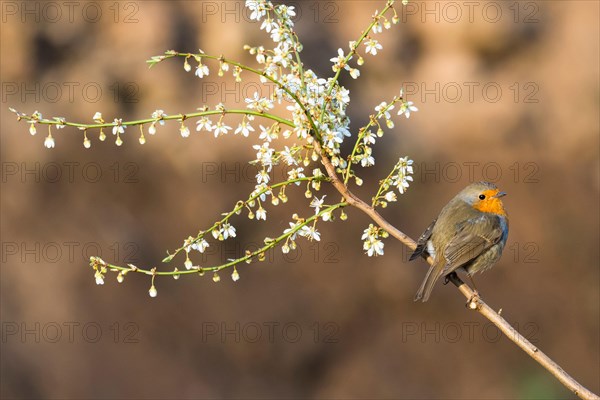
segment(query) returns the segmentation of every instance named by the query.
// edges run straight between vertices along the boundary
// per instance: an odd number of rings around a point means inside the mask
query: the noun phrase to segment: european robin
[[[434,261],[414,298],[415,301],[427,301],[435,284],[440,277],[449,275],[459,269],[465,271],[470,278],[474,273],[484,271],[493,266],[500,258],[507,239],[509,226],[508,218],[501,199],[506,193],[500,191],[494,184],[487,182],[477,182],[469,185],[456,195],[441,211],[439,215],[429,226],[417,241],[417,246],[409,261],[421,256],[431,255]]]

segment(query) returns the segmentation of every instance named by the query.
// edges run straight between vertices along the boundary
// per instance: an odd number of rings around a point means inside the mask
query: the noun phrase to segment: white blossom
[[[376,140],[376,136],[372,131],[368,131],[364,134],[363,139],[363,143],[368,146],[369,145],[375,144]]]
[[[376,106],[375,109],[379,115],[383,116],[386,120],[390,120],[391,116],[389,112],[390,111],[394,108],[394,105],[388,106],[387,102],[383,102]]]
[[[218,121],[214,127],[213,128],[213,132],[215,137],[217,137],[221,135],[224,135],[228,133],[228,131],[232,129],[230,126],[225,125],[222,121]]]
[[[263,21],[260,27],[261,30],[265,30],[269,34],[272,30],[277,28],[278,26],[277,22],[269,18],[268,18],[264,20]]]
[[[261,112],[265,112],[274,107],[273,102],[268,99],[263,97],[259,97],[259,93],[255,92],[253,98],[246,98],[245,101],[248,109],[252,109]]]
[[[104,276],[100,271],[96,271],[95,274],[95,281],[97,285],[103,285],[104,283]]]
[[[214,128],[211,120],[207,117],[202,117],[197,121],[196,130],[197,131],[199,131],[203,129],[209,132],[211,132]]]
[[[274,126],[266,127],[259,125],[259,128],[261,132],[259,136],[259,139],[265,141],[270,142],[273,140],[278,138],[278,134],[276,130],[275,131]]]
[[[290,228],[284,230],[284,234],[287,234],[296,229],[298,225],[298,223],[290,222],[289,223]],[[294,232],[294,233],[289,236],[290,240],[295,240],[296,238],[297,231]]]
[[[271,170],[273,163],[273,158],[274,149],[269,147],[269,142],[265,142],[261,145],[254,145],[253,148],[257,150],[256,157],[256,161],[267,168],[267,172]]]
[[[365,152],[366,153],[361,156],[361,166],[364,167],[369,167],[374,165],[375,164],[375,160],[373,156],[372,155],[372,150],[369,146],[365,148]]]
[[[190,133],[190,131],[188,127],[182,124],[180,128],[180,133],[183,138],[185,138],[189,137]]]
[[[234,269],[231,275],[232,280],[235,282],[237,282],[240,278],[239,274],[236,268],[234,266]]]
[[[264,183],[266,184],[270,181],[270,177],[266,170],[263,169],[257,173],[256,178],[258,184]]]
[[[323,205],[326,195],[324,195],[320,198],[322,199],[318,199],[315,195],[312,200],[309,206],[315,208],[315,214],[317,214],[319,213],[321,208]]]
[[[320,234],[316,229],[314,226],[309,226],[311,227],[304,225],[298,232],[299,235],[305,237],[310,241],[314,240],[316,241],[320,241]]]
[[[398,191],[403,194],[409,186],[409,182],[413,181],[411,174],[413,174],[413,166],[412,168],[413,161],[405,157],[401,157],[396,165],[397,173],[391,177],[392,183],[393,186],[397,187]]]
[[[50,149],[55,147],[55,141],[51,134],[50,134],[45,138],[44,145],[45,147]]]
[[[302,167],[297,167],[299,168],[294,168],[288,171],[288,180],[293,180],[306,177],[305,176],[304,172],[303,174],[304,168]],[[296,185],[300,185],[300,181],[294,183],[296,183]]]
[[[411,101],[407,101],[409,102],[403,102],[398,112],[398,115],[404,114],[407,119],[411,117],[410,116],[411,112],[417,112],[418,108],[417,107],[412,104],[415,104]]]
[[[367,239],[363,244],[363,248],[367,253],[369,257],[381,255],[385,254],[384,253],[384,244],[381,240],[372,238]]]
[[[370,224],[368,228],[365,229],[361,238],[363,241],[363,250],[365,250],[368,256],[376,256],[384,254],[384,244],[379,238],[380,234],[380,230],[376,225]]]
[[[241,133],[244,137],[248,137],[251,131],[252,132],[256,130],[247,122],[246,121],[242,121],[234,132],[234,134],[236,134]]]
[[[157,109],[152,113],[151,117],[158,120],[161,125],[164,125],[165,123],[166,122],[162,119],[165,117],[167,117],[167,114],[161,109]]]
[[[115,118],[113,122],[115,124],[112,129],[112,134],[114,135],[119,134],[123,134],[125,130],[126,126],[121,125],[122,123],[122,119],[119,119]]]
[[[364,42],[364,43],[366,47],[366,52],[370,54],[375,55],[377,54],[377,51],[382,49],[382,46],[377,40],[373,39],[369,39]]]
[[[205,64],[199,63],[199,64],[196,68],[195,75],[200,78],[202,78],[209,75],[209,69]]]
[[[226,239],[230,237],[236,237],[236,228],[228,223],[224,223],[222,227],[221,233],[223,234],[223,238]]]
[[[266,220],[266,210],[261,206],[257,209],[256,214],[256,219],[259,220]]]
[[[209,247],[209,243],[204,239],[202,238],[201,240],[191,245],[190,248],[199,251],[200,253],[204,253],[205,249]]]
[[[334,64],[332,67],[333,71],[336,72],[345,66],[345,57],[344,52],[342,48],[338,48],[338,56],[330,59],[330,61]]]
[[[246,0],[245,6],[251,11],[250,17],[248,17],[252,20],[260,21],[260,19],[266,15],[266,10],[264,4],[264,2],[257,0]]]
[[[295,165],[297,165],[297,162],[288,146],[285,146],[283,151],[280,152],[280,154],[285,163],[290,166]]]

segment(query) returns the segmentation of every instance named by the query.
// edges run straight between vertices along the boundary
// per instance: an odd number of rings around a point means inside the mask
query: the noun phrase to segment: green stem
[[[296,182],[311,181],[315,179],[312,175],[311,177],[305,177],[292,179],[269,186],[253,195],[244,201],[238,201],[235,208],[228,213],[220,220],[215,222],[210,228],[205,231],[201,231],[192,241],[178,248],[171,254],[164,259],[163,262],[170,262],[179,253],[189,246],[201,240],[204,236],[224,223],[231,217],[243,209],[249,203],[256,200],[262,195],[268,192],[283,186],[287,186]]]
[[[373,17],[373,21],[369,24],[368,28],[364,30],[359,38],[356,42],[354,47],[348,54],[345,58],[343,64],[347,65],[351,57],[356,54],[356,49],[360,46],[367,36],[371,31],[373,27],[384,14],[393,6],[394,0],[388,0],[387,4],[383,9],[377,16]],[[340,68],[335,74],[331,82],[325,98],[326,99],[330,97],[342,71],[345,68]],[[323,122],[327,102],[324,102],[321,111],[319,118],[319,123]]]
[[[380,184],[377,193],[373,198],[372,203],[372,207],[375,207],[377,201],[382,193],[384,184],[389,181],[390,177],[395,173],[399,166],[397,163],[392,170],[388,175]]]
[[[344,178],[344,184],[348,184],[347,183],[350,177],[350,172],[352,164],[353,165],[352,161],[358,150],[360,145],[361,140],[363,139],[365,134],[370,128],[376,124],[380,124],[377,122],[385,112],[386,112],[398,102],[402,99],[395,96],[390,103],[384,109],[380,110],[376,115],[371,117],[369,123],[363,127],[359,129],[359,133],[356,141],[353,148],[347,167],[345,171],[342,175]]]
[[[148,269],[139,268],[132,265],[125,267],[107,263],[100,259],[95,257],[91,257],[91,264],[94,268],[105,267],[110,270],[125,272],[135,272],[153,276],[169,276],[187,274],[196,274],[200,272],[216,272],[226,268],[231,267],[244,262],[260,255],[273,248],[286,239],[299,231],[303,227],[312,223],[320,218],[323,214],[332,212],[337,209],[349,205],[345,202],[341,202],[323,209],[318,213],[304,220],[289,231],[270,241],[264,246],[242,257],[232,260],[227,263],[210,267],[201,267],[200,269],[169,271],[158,271],[154,268]]]
[[[295,101],[295,103],[299,105],[306,116],[314,133],[316,139],[320,141],[321,137],[316,125],[309,112],[297,96],[290,91],[287,87],[277,80],[271,77],[264,72],[259,70],[229,59],[227,59],[221,56],[215,56],[199,53],[200,54],[172,52],[167,52],[159,62],[165,59],[178,56],[187,58],[190,57],[195,57],[204,58],[222,61],[234,66],[236,66],[244,70],[265,78],[276,85]]]
[[[303,64],[301,60],[299,52],[297,49],[300,44],[299,40],[295,32],[291,28],[289,31],[290,35],[295,45],[292,48],[294,55],[296,59],[296,64],[301,81],[301,87],[304,87],[304,75]],[[278,19],[283,20],[275,7],[272,11],[280,18]]]
[[[158,121],[180,120],[213,115],[236,114],[250,115],[262,117],[284,124],[291,127],[295,127],[293,122],[284,118],[268,113],[249,110],[237,109],[225,110],[212,110],[182,114],[171,115],[158,118],[150,118],[131,121],[122,122],[121,126],[134,126],[157,122]],[[45,119],[37,120],[39,124],[71,126],[84,129],[105,128],[110,128],[117,125],[113,122],[109,122],[93,124],[87,124]],[[28,115],[20,115],[19,118],[29,121],[35,120],[34,118]]]

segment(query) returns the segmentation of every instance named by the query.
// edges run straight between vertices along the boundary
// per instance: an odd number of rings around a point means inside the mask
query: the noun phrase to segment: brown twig
[[[560,366],[523,336],[506,320],[483,301],[474,290],[467,285],[455,274],[450,274],[449,279],[468,300],[468,308],[477,311],[497,327],[512,341],[553,375],[566,387],[579,397],[588,400],[600,400],[599,396],[590,391],[578,382],[565,371]],[[334,187],[345,198],[349,205],[356,207],[367,215],[382,228],[413,251],[416,247],[416,242],[387,221],[371,206],[353,194],[339,178],[334,167],[327,156],[323,153],[319,143],[315,140],[315,147],[320,154],[322,162]],[[434,260],[429,256],[426,261],[431,265]]]

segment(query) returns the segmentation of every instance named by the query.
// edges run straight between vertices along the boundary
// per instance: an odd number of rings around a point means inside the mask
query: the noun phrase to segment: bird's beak
[[[504,196],[508,193],[504,192],[499,192],[494,196],[492,197],[497,198],[499,198]]]

